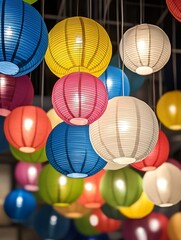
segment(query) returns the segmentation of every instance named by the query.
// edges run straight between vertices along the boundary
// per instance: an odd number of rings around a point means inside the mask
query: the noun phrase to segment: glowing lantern
[[[69,124],[78,125],[85,125],[90,124],[99,118],[104,112],[107,106],[108,101],[108,97],[106,89],[104,85],[101,80],[94,76],[88,73],[75,72],[65,76],[57,81],[56,82],[53,88],[52,95],[52,103],[55,110],[57,114],[61,119]]]
[[[120,43],[120,52],[121,58],[127,68],[136,73],[142,75],[147,75],[158,71],[165,66],[169,59],[171,54],[171,45],[168,37],[164,31],[156,25],[146,24],[141,24],[133,27],[127,30],[124,34],[122,39]]]
[[[76,17],[67,18],[60,22],[55,25],[49,33],[49,43],[47,51],[45,56],[45,60],[47,64],[50,69],[56,76],[61,77],[68,74],[72,72],[88,72],[96,76],[100,76],[104,72],[108,65],[110,61],[112,53],[112,47],[110,39],[107,33],[103,27],[94,20],[83,17],[76,16]]]
[[[170,240],[180,240],[181,238],[181,233],[180,228],[181,224],[180,226],[181,220],[181,212],[176,212],[178,213],[173,214],[170,218],[168,222],[167,232]]]
[[[47,115],[50,120],[52,127],[52,129],[60,123],[64,122],[63,121],[56,113],[54,109],[53,108],[51,109],[47,112]]]
[[[144,102],[136,98],[127,96],[121,97],[114,97],[113,99],[109,100],[107,108],[103,115],[96,121],[90,125],[89,131],[90,133],[90,139],[94,149],[100,157],[107,161],[115,162],[121,164],[127,164],[144,159],[154,148],[158,139],[158,123],[155,115],[151,108]]]
[[[35,106],[22,106],[16,108],[7,116],[5,121],[4,126],[5,135],[9,143],[16,148],[23,152],[30,153],[40,149],[41,148],[45,145],[48,135],[52,129],[50,121],[47,116],[43,109],[40,108]]]
[[[180,0],[166,0],[166,3],[169,10],[173,16],[174,17],[179,21],[181,22],[181,4]]]
[[[151,153],[143,160],[139,162],[133,163],[132,166],[137,169],[142,171],[146,171],[153,170],[162,164],[167,160],[169,153],[169,143],[167,138],[163,131],[160,130],[159,133],[159,135],[157,143]]]

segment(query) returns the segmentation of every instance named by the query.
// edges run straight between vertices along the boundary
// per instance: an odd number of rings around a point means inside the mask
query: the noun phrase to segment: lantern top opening
[[[88,123],[88,119],[84,118],[72,118],[70,121],[71,124],[77,125],[81,126],[89,124]]]
[[[31,147],[21,147],[18,149],[22,152],[27,153],[31,153],[35,152],[35,148]]]
[[[141,66],[136,69],[136,73],[140,75],[148,75],[153,73],[153,68],[152,68],[148,66]]]
[[[71,173],[67,174],[67,177],[74,178],[84,178],[88,176],[88,174],[82,173]]]
[[[7,117],[5,116],[9,115],[10,111],[9,110],[4,108],[0,108],[0,116],[2,116]]]
[[[16,75],[19,71],[19,67],[15,64],[11,62],[7,61],[0,61],[0,73],[8,75]]]
[[[127,157],[117,157],[119,158],[114,158],[112,161],[115,163],[121,164],[125,164],[125,162],[128,164],[134,163],[136,160],[135,158]]]

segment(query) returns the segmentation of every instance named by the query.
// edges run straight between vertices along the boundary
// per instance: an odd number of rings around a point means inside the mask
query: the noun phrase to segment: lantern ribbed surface
[[[24,2],[21,0],[0,0],[0,7],[1,17],[0,21],[1,29],[0,39],[1,37],[0,54],[0,72],[4,74],[16,76],[21,76],[26,74],[30,72],[36,68],[41,62],[43,58],[47,48],[48,42],[48,34],[47,29],[42,17],[36,9],[29,4]]]
[[[47,138],[52,128],[51,125],[50,121],[45,111],[39,107],[33,106],[22,106],[14,109],[6,118],[4,123],[4,127],[5,135],[9,143],[16,148],[23,152],[31,153],[45,146]]]
[[[0,74],[0,115],[5,116],[7,116],[10,112],[10,111],[19,106],[31,105],[33,103],[34,91],[33,85],[30,78],[27,75],[19,77],[14,77],[2,74]]]
[[[104,28],[98,23],[92,19],[78,16],[75,17],[67,18],[61,21],[54,26],[49,33],[49,42],[47,51],[45,56],[45,60],[49,68],[56,76],[61,77],[70,73],[79,71],[84,72],[88,72],[96,76],[100,76],[106,69],[110,61],[112,54],[112,45],[108,34]]]
[[[158,167],[168,159],[170,147],[169,146],[169,142],[166,135],[165,135],[163,131],[160,130],[158,140],[154,148],[150,154],[143,160],[132,164],[133,167],[137,169],[142,171],[146,171],[153,170]]]
[[[181,4],[180,0],[166,0],[166,3],[169,10],[173,16],[175,18],[179,21],[181,22]]]
[[[108,170],[104,176],[102,177],[100,185],[100,192],[106,203],[113,207],[117,208],[129,206],[131,205],[139,199],[142,193],[142,177],[135,171],[130,168],[126,167],[125,168],[117,170],[112,171]]]
[[[89,129],[90,135],[90,139],[94,149],[100,157],[107,161],[116,162],[122,164],[127,164],[144,159],[152,150],[155,146],[158,139],[158,133],[159,131],[157,119],[154,113],[150,107],[144,102],[136,98],[127,96],[122,97],[116,97],[110,100],[109,100],[107,108],[105,112],[98,120],[91,124]]]
[[[150,200],[156,205],[163,207],[171,206],[177,203],[181,200],[181,190],[180,192],[181,186],[181,173],[180,169],[170,163],[166,162],[153,171],[150,171],[146,172],[143,178],[143,187],[144,191]]]
[[[88,73],[75,72],[65,76],[57,81],[53,87],[52,96],[52,101],[53,107],[58,115],[61,119],[69,124],[76,125],[85,125],[90,124],[99,118],[103,114],[106,109],[108,101],[108,97],[106,89],[104,85],[101,80],[94,76]]]
[[[58,172],[49,164],[45,165],[47,166],[44,166],[39,176],[39,192],[41,197],[43,201],[51,205],[60,206],[67,206],[72,203],[76,201],[80,196],[83,190],[83,179],[79,179],[69,178]]]
[[[161,96],[157,103],[156,108],[156,112],[159,119],[162,124],[167,128],[171,130],[181,130],[181,111],[180,107],[181,97],[181,91],[177,90],[173,90],[175,91],[171,91],[167,92]]]
[[[61,173],[70,177],[77,178],[86,177],[94,174],[101,170],[106,164],[106,161],[105,161],[99,157],[92,147],[89,137],[89,126],[72,126],[67,124],[63,122],[58,125],[53,129],[49,135],[46,145],[46,154],[49,162],[55,169]]]
[[[122,39],[120,43],[120,52],[121,58],[125,65],[128,69],[141,75],[145,75],[153,73],[158,71],[163,68],[168,61],[170,57],[171,53],[171,45],[168,37],[162,29],[155,25],[147,24],[140,24],[129,29],[125,32]]]

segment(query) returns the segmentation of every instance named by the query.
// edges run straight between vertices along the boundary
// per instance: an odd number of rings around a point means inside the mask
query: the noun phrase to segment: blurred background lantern
[[[181,22],[181,4],[180,0],[166,0],[166,3],[168,8],[170,12],[173,16],[175,18],[179,21]]]
[[[170,240],[180,240],[181,238],[181,230],[180,232],[181,224],[181,212],[177,212],[173,214],[170,218],[168,222],[167,231],[169,239]]]
[[[102,212],[109,218],[115,219],[118,220],[125,220],[126,217],[122,214],[121,213],[119,210],[119,209],[116,208],[109,205],[109,204],[106,203],[102,205],[101,208]]]
[[[47,115],[50,120],[52,127],[52,129],[60,123],[64,122],[63,121],[57,114],[53,108],[51,108],[47,113]]]
[[[151,108],[144,102],[134,97],[125,96],[123,97],[116,97],[110,100],[109,100],[107,108],[103,115],[96,121],[90,125],[90,139],[94,149],[98,154],[98,155],[104,159],[108,162],[111,161],[116,162],[122,164],[127,164],[144,159],[154,148],[158,139],[158,123],[155,115]]]
[[[42,199],[44,201],[49,204],[56,206],[67,206],[72,203],[76,201],[80,196],[83,190],[83,179],[77,179],[69,178],[63,175],[58,172],[49,164],[45,165],[47,166],[44,166],[39,176],[39,192]]]
[[[100,186],[100,190],[101,194],[105,201],[107,203],[113,207],[119,208],[121,207],[130,206],[135,202],[138,200],[141,195],[142,191],[142,179],[140,175],[135,171],[128,167],[125,167],[125,168],[117,170],[112,171],[108,170],[102,178],[101,181]]]
[[[167,128],[171,130],[181,130],[181,112],[179,104],[181,101],[181,91],[177,90],[173,90],[175,91],[171,91],[167,92],[161,96],[157,103],[156,108],[156,112],[159,119],[162,124]]]
[[[159,133],[158,141],[157,142],[151,153],[143,160],[132,164],[132,167],[142,171],[146,171],[153,170],[162,164],[168,159],[170,147],[169,146],[169,142],[167,137],[164,133],[164,132],[160,130]]]
[[[28,4],[33,4],[39,0],[22,0],[25,2],[30,3]]]
[[[121,220],[117,220],[109,218],[103,213],[101,209],[94,209],[91,214],[90,217],[90,222],[92,226],[96,226],[95,227],[99,232],[104,233],[110,233],[118,230],[119,229],[120,229],[122,222],[121,224]]]
[[[9,144],[7,140],[6,139],[4,132],[4,125],[5,117],[0,116],[0,137],[1,135],[0,140],[0,153],[4,152],[9,150]]]
[[[0,74],[0,115],[5,116],[7,116],[10,112],[10,111],[19,106],[31,105],[33,103],[34,91],[33,85],[30,78],[26,75],[19,77],[14,77],[2,74]]]
[[[103,203],[104,205],[104,201],[105,202],[100,193],[100,183],[102,178],[106,172],[103,170],[100,171],[94,175],[86,178],[84,180],[84,188],[83,192],[78,200],[79,203],[83,205],[87,208],[91,208],[92,209],[96,208],[100,208]]]
[[[170,163],[166,162],[165,162],[155,170],[146,172],[143,178],[143,189],[146,194],[151,201],[156,205],[163,207],[169,206],[173,205],[177,203],[181,200],[181,190],[180,192],[181,186],[181,171],[177,167]]]
[[[38,191],[38,177],[42,169],[42,165],[39,163],[33,163],[19,162],[16,164],[15,171],[15,178],[19,185],[25,189],[29,191]]]
[[[106,161],[100,158],[94,150],[90,142],[89,135],[89,126],[72,126],[67,124],[63,122],[58,125],[53,129],[49,135],[46,145],[46,154],[48,158],[49,163],[59,172],[69,177],[76,178],[81,178],[93,175],[102,169],[106,165]]]
[[[4,74],[16,76],[21,76],[26,74],[30,72],[36,68],[41,62],[43,58],[47,48],[48,42],[48,34],[47,29],[42,17],[36,9],[30,5],[26,3],[21,0],[17,0],[11,1],[12,0],[7,0],[5,5],[3,4],[3,0],[1,0],[1,6],[0,11],[3,13],[0,22],[2,32],[0,52],[0,72]]]
[[[108,67],[105,71],[99,78],[104,84],[108,93],[108,99],[112,99],[113,97],[120,96],[129,96],[130,94],[130,86],[129,81],[125,73],[120,69],[116,67],[112,66],[108,66]]]
[[[164,31],[156,25],[148,24],[140,24],[128,29],[124,34],[120,43],[120,52],[121,58],[127,68],[136,73],[142,75],[147,75],[158,71],[163,68],[168,61],[170,57],[171,53],[171,45],[168,37]]]
[[[47,161],[47,155],[46,157],[45,147],[43,147],[38,150],[31,153],[27,153],[20,151],[11,145],[9,145],[11,153],[15,159],[20,161],[34,163],[42,163]]]
[[[154,208],[154,204],[152,203],[144,192],[143,191],[139,199],[134,203],[131,206],[127,207],[120,208],[120,212],[125,216],[128,218],[134,219],[138,219],[143,218],[149,214],[151,213]]]
[[[47,51],[45,56],[45,60],[49,68],[56,76],[61,77],[68,74],[72,72],[87,72],[93,74],[91,75],[99,76],[105,71],[110,61],[112,53],[112,45],[109,36],[104,28],[98,23],[92,19],[77,16],[75,17],[67,18],[61,21],[54,26],[49,33],[49,43]]]
[[[61,240],[66,239],[64,238],[70,229],[71,224],[70,220],[62,216],[55,211],[52,207],[53,206],[45,205],[39,209],[34,218],[34,228],[37,233],[41,238],[42,239],[46,239]]]
[[[33,195],[29,192],[23,189],[14,189],[16,190],[12,190],[6,197],[4,203],[4,208],[5,212],[12,221],[17,222],[21,222],[27,219],[32,214],[36,207],[36,201]]]
[[[177,160],[173,158],[168,158],[167,161],[168,162],[174,165],[180,169],[181,171],[181,163]]]
[[[30,153],[40,149],[41,148],[45,146],[48,135],[52,129],[50,121],[47,116],[45,111],[39,107],[33,106],[22,106],[16,108],[7,116],[5,120],[4,127],[5,135],[9,143],[16,148],[23,152]]]
[[[94,76],[88,73],[80,72],[74,72],[70,74],[63,77],[56,82],[53,88],[52,95],[52,101],[53,107],[58,115],[61,119],[69,124],[76,125],[85,125],[90,124],[95,121],[103,114],[106,109],[108,101],[108,95],[105,87],[101,80]]]

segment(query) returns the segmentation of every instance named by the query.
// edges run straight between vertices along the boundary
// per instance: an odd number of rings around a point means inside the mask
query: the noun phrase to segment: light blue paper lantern
[[[103,169],[107,162],[98,156],[94,150],[90,142],[89,133],[89,126],[72,126],[67,124],[64,122],[59,124],[53,129],[48,138],[46,145],[46,153],[49,163],[59,172],[69,177],[76,178],[81,178],[93,175],[102,169]]]
[[[0,10],[1,14],[0,23],[1,28],[0,37],[0,73],[16,76],[21,76],[26,74],[30,72],[36,68],[41,62],[45,54],[48,44],[48,32],[45,24],[42,17],[39,13],[34,7],[27,3],[21,0],[0,0]]]

